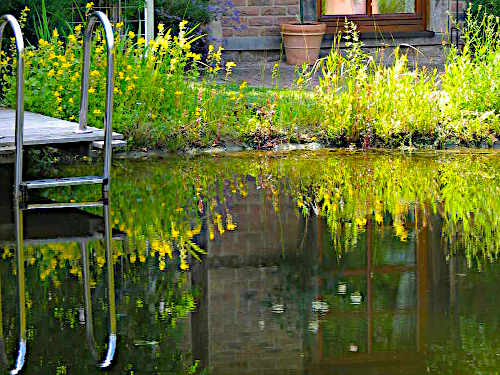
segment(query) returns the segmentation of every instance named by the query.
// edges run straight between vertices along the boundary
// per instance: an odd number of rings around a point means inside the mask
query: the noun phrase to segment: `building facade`
[[[333,36],[343,29],[346,20],[354,22],[358,26],[364,46],[369,49],[390,48],[401,46],[408,49],[409,55],[422,64],[435,65],[442,65],[444,58],[443,45],[454,42],[456,19],[462,19],[466,1],[459,0],[302,0],[304,20],[323,22],[327,24],[327,33],[323,39],[322,54],[326,54],[332,45]],[[283,57],[280,27],[283,23],[297,22],[300,10],[300,0],[233,0],[235,11],[231,14],[226,15],[212,25],[211,29],[214,37],[221,40],[227,57],[237,62],[276,61]],[[239,16],[239,23],[235,24],[234,12]]]

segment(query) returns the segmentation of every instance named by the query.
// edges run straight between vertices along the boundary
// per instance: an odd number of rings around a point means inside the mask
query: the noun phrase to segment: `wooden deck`
[[[41,145],[52,145],[74,143],[89,143],[104,141],[104,130],[91,127],[87,128],[92,132],[84,133],[78,133],[78,124],[73,122],[58,119],[29,112],[25,112],[24,127],[24,140],[23,144],[26,146]],[[0,152],[8,152],[15,151],[15,139],[14,135],[15,121],[15,111],[7,108],[0,108]],[[123,135],[117,133],[113,133],[113,141],[118,141],[123,139]],[[113,142],[116,143],[124,143],[122,142]]]

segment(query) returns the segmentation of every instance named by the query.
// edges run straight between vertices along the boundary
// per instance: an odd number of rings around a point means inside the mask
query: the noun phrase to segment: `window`
[[[392,32],[421,31],[425,30],[426,24],[426,15],[425,0],[318,0],[317,5],[319,20],[327,23],[327,33],[334,33],[342,29],[346,18],[351,21],[357,24],[361,32]]]

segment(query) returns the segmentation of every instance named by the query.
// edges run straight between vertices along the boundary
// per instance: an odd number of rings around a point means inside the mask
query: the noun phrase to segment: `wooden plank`
[[[104,130],[92,127],[88,127],[89,133],[79,133],[77,123],[67,121],[29,112],[25,112],[24,139],[23,145],[35,145],[58,144],[78,142],[87,142],[102,141],[104,138]],[[14,127],[15,121],[15,111],[10,109],[0,108],[0,151],[9,151],[15,149]],[[123,135],[113,132],[113,139],[118,140],[123,139]]]

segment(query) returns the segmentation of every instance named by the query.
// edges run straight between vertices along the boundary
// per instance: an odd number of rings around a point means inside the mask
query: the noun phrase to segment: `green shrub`
[[[468,3],[472,6],[472,14],[479,16],[485,14],[491,14],[495,16],[500,16],[500,1],[496,0],[472,0]]]
[[[207,25],[212,20],[212,16],[208,7],[208,1],[204,0],[157,0],[155,3],[155,21],[157,25],[162,24],[168,29],[171,29],[173,34],[177,34],[179,31],[178,26],[180,22],[184,20],[188,21],[187,28],[192,29],[198,26],[197,31],[198,36],[203,34],[203,26]],[[209,42],[205,36],[199,39],[192,47],[193,52],[205,52]]]

